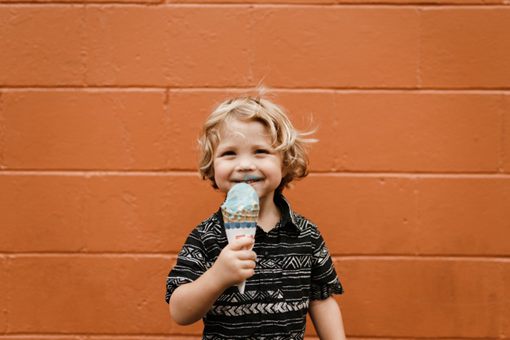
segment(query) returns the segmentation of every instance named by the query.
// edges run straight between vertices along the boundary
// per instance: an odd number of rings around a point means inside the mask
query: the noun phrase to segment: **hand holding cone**
[[[221,207],[225,229],[228,241],[230,243],[234,240],[243,237],[249,237],[254,238],[256,232],[257,220],[259,213],[259,199],[257,193],[249,184],[243,183],[238,183],[231,188],[228,193],[225,201]],[[245,284],[247,282],[243,282],[238,285],[239,292],[244,294]]]

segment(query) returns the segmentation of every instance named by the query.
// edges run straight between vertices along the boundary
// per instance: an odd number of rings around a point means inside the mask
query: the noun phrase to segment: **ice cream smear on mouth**
[[[231,243],[235,240],[244,237],[255,238],[258,214],[259,214],[259,199],[255,190],[247,183],[242,182],[234,185],[227,194],[227,198],[221,207],[222,214],[228,242]],[[245,288],[245,281],[238,285],[239,292],[243,295]]]
[[[249,184],[252,183],[257,182],[263,179],[264,178],[252,175],[247,175],[241,180],[236,180],[233,182],[240,183],[245,183]]]

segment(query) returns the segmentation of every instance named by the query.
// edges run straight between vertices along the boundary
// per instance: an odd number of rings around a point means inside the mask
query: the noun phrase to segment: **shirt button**
[[[269,252],[267,250],[265,251],[264,252],[264,256],[267,256],[265,257],[269,256]]]

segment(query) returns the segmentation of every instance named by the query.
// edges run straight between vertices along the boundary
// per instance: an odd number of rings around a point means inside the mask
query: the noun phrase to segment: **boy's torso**
[[[303,339],[306,322],[306,316],[310,300],[324,299],[334,294],[340,294],[343,290],[337,276],[328,251],[316,226],[308,220],[292,211],[283,196],[279,196],[274,199],[282,214],[280,222],[267,233],[258,226],[253,250],[257,253],[255,274],[247,280],[245,294],[240,294],[236,286],[228,288],[217,300],[203,319],[204,323],[204,338],[209,340],[240,339],[259,339],[298,340]],[[194,280],[199,277],[213,265],[222,250],[228,244],[220,209],[194,229],[179,254],[178,259],[167,280],[166,302],[168,302],[174,289],[180,285]]]
[[[313,250],[312,235],[314,225],[299,215],[294,214],[284,226],[280,223],[267,233],[257,226],[254,249],[257,255],[255,275],[247,280],[244,294],[240,294],[236,286],[226,290],[218,299],[204,319],[206,339],[303,339],[309,301]],[[228,242],[218,212],[202,224],[201,233],[206,252],[206,267],[210,268]]]

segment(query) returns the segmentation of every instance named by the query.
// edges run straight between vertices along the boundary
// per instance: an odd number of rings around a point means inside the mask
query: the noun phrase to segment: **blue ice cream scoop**
[[[232,219],[236,217],[242,219],[243,216],[247,217],[252,215],[255,213],[258,217],[259,205],[259,198],[256,192],[251,185],[244,183],[237,183],[231,188],[227,194],[227,198],[221,207],[223,212],[227,214],[229,217],[233,217]]]

